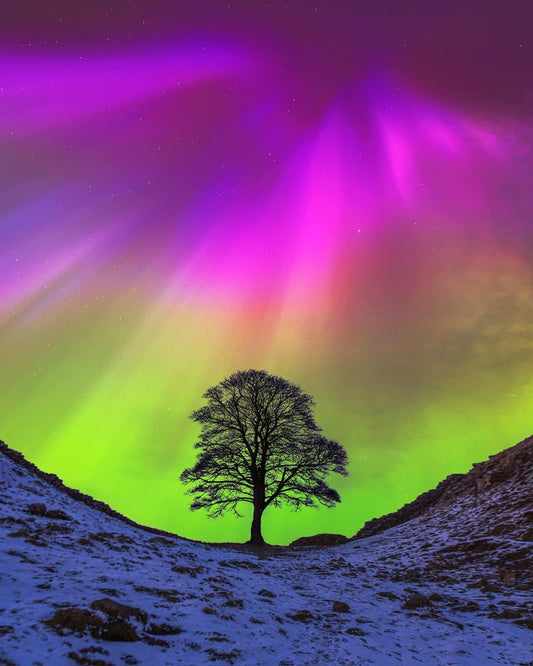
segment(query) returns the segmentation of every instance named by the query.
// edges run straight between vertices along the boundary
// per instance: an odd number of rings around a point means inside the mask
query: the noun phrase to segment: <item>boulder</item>
[[[291,620],[302,622],[306,622],[314,619],[313,613],[306,609],[298,611],[294,614],[286,614]]]
[[[101,638],[105,640],[112,641],[134,642],[139,640],[137,633],[131,625],[122,618],[116,618],[106,623],[102,630]]]
[[[338,545],[347,543],[349,539],[345,536],[340,534],[333,534],[325,533],[316,535],[299,538],[289,544],[291,546],[325,546]]]
[[[28,505],[27,510],[30,514],[40,516],[44,516],[46,513],[46,505],[42,503],[32,503]]]
[[[45,515],[47,518],[63,520],[72,520],[71,516],[68,515],[68,514],[61,510],[57,509],[54,509],[46,511]]]
[[[93,637],[97,638],[101,636],[102,629],[104,625],[104,620],[97,614],[88,610],[74,607],[59,608],[51,618],[45,621],[45,624],[54,629],[59,635],[63,635],[65,630],[79,634],[89,632]]]
[[[339,601],[333,601],[332,607],[332,611],[335,612],[343,613],[351,611],[349,605],[343,602]]]
[[[130,642],[140,640],[135,628],[127,622],[125,618],[133,617],[146,620],[147,615],[138,609],[122,605],[109,599],[103,599],[90,605],[92,610],[73,607],[61,608],[45,623],[56,631],[61,636],[67,631],[82,635],[88,633],[94,638],[99,638],[109,641],[119,641]],[[109,617],[106,621],[99,614],[93,611],[103,612]]]
[[[122,604],[110,598],[104,598],[102,599],[93,601],[90,606],[91,609],[100,611],[104,613],[109,617],[127,619],[133,618],[145,624],[148,618],[147,613],[138,608]]]
[[[127,642],[138,641],[139,637],[133,627],[121,617],[113,617],[106,621],[98,614],[84,608],[77,608],[71,607],[58,609],[51,618],[44,623],[53,628],[62,637],[65,631],[70,631],[76,634],[83,634],[88,633],[94,638],[100,638],[106,641],[122,641]]]
[[[411,594],[406,598],[402,607],[409,610],[414,610],[423,607],[431,606],[431,602],[429,598],[424,595],[420,594]]]

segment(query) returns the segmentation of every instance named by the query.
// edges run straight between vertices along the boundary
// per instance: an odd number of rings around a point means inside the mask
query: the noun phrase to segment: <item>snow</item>
[[[260,555],[238,547],[209,545],[146,532],[77,501],[0,452],[0,664],[33,665],[102,664],[243,664],[287,666],[303,665],[422,664],[533,664],[532,631],[526,625],[531,616],[531,585],[526,573],[520,571],[518,583],[507,588],[494,564],[494,554],[524,547],[524,542],[495,537],[491,557],[474,558],[473,562],[454,560],[462,551],[452,552],[448,561],[441,549],[461,542],[479,521],[485,506],[476,498],[462,497],[445,511],[432,512],[378,535],[337,546],[288,548]],[[92,602],[106,598],[142,610],[148,618],[127,620],[141,639],[135,642],[113,641],[65,631],[60,635],[45,622],[61,607],[90,608]],[[27,506],[37,502],[65,512],[72,520],[30,514]],[[413,594],[422,594],[431,604],[411,610],[403,607],[406,599]],[[349,612],[333,612],[333,601],[348,603]],[[105,622],[106,613],[93,610]],[[175,628],[173,635],[161,624]]]

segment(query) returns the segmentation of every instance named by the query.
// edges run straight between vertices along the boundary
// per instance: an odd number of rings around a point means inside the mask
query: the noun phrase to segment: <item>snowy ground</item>
[[[486,552],[465,557],[464,530],[470,530],[484,507],[470,498],[463,498],[445,511],[419,518],[374,537],[326,548],[286,549],[280,554],[262,556],[236,549],[216,547],[148,533],[95,510],[68,496],[0,453],[0,664],[32,665],[109,664],[190,665],[214,663],[295,665],[358,664],[533,664],[531,600],[531,571],[504,571],[493,564],[502,553],[525,547],[507,538],[494,539],[491,558]],[[43,503],[47,510],[63,510],[71,519],[29,513],[31,503]],[[346,604],[349,610],[334,610],[334,602]],[[61,624],[84,629],[82,633],[63,628]],[[55,615],[56,627],[44,623]]]

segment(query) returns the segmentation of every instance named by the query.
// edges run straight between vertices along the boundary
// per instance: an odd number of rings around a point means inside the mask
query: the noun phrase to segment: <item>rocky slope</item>
[[[410,525],[415,518],[419,525],[440,526],[447,534],[447,541],[428,558],[422,554],[420,561],[426,571],[442,572],[468,568],[475,564],[478,571],[482,569],[490,576],[497,572],[501,580],[510,582],[521,580],[527,587],[533,575],[533,436],[491,457],[485,462],[475,464],[469,473],[450,475],[434,489],[425,493],[396,512],[368,522],[353,538],[360,539],[379,534],[399,525]],[[483,585],[490,588],[491,582]]]
[[[328,547],[310,545],[254,551],[199,543],[140,527],[92,499],[65,488],[57,478],[42,473],[4,446],[0,450],[0,664],[86,664],[96,666],[123,664],[273,664],[280,666],[343,664],[532,664],[532,642],[531,439],[474,468],[473,476],[454,477],[424,509],[410,519],[371,536]]]
[[[445,479],[434,489],[422,494],[413,501],[395,512],[367,522],[354,538],[361,538],[377,534],[427,513],[431,510],[444,510],[460,498],[471,497],[485,503],[490,514],[495,512],[490,510],[494,499],[498,496],[497,512],[502,518],[516,510],[533,510],[533,436],[491,457],[486,461],[474,464],[472,470],[465,474],[452,474]],[[506,534],[513,533],[516,538],[528,541],[533,541],[533,514],[527,514],[525,523],[507,520],[507,528],[502,527]],[[483,521],[481,529],[491,528],[487,522]]]

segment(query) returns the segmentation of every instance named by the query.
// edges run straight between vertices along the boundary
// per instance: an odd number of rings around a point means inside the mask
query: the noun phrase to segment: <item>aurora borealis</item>
[[[265,539],[281,544],[304,534],[331,531],[352,535],[364,521],[395,509],[444,478],[530,435],[533,430],[533,157],[531,5],[526,2],[243,2],[35,2],[10,3],[0,27],[0,138],[1,142],[0,297],[1,438],[41,467],[140,522],[208,541],[245,540],[250,523],[230,517],[213,521],[190,511],[179,475],[194,459],[193,443],[200,432],[187,416],[202,404],[203,391],[238,369],[257,368],[288,378],[315,397],[317,422],[349,451],[349,478],[329,480],[341,492],[342,504],[334,510],[268,511],[264,521]]]

